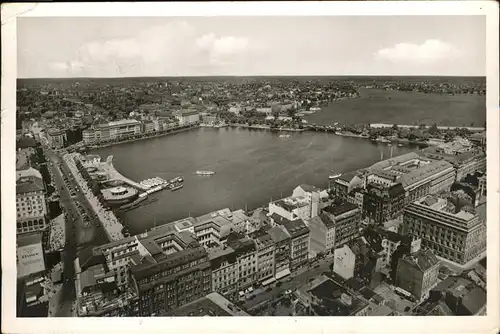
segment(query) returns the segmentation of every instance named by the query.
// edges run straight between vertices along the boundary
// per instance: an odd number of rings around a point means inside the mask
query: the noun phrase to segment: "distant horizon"
[[[357,74],[351,75],[347,75],[343,74],[339,75],[329,75],[331,74],[317,75],[312,74],[310,75],[295,75],[289,74],[291,75],[194,75],[176,76],[172,75],[166,76],[131,76],[109,77],[97,77],[92,76],[78,77],[18,77],[17,80],[68,80],[91,79],[129,79],[152,78],[270,78],[293,77],[330,77],[334,78],[353,77],[389,77],[434,78],[487,78],[487,75],[412,75],[396,75],[384,74],[372,75],[374,74],[366,75],[361,75]]]

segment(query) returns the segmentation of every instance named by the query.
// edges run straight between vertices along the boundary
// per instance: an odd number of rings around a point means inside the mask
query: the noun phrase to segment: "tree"
[[[429,129],[429,133],[431,134],[435,134],[439,131],[436,123],[434,123]]]

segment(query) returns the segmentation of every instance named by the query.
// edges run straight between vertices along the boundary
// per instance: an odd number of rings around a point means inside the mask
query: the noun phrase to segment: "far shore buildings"
[[[435,196],[429,196],[421,200],[411,204],[405,209],[404,216],[403,234],[411,233],[422,238],[422,245],[433,250],[435,254],[448,260],[461,264],[465,264],[475,258],[486,250],[486,224],[473,209],[465,207],[457,212],[455,206],[443,198]]]
[[[82,133],[84,143],[89,143],[109,140],[113,140],[128,136],[140,134],[142,126],[140,121],[133,119],[122,119],[124,120],[115,121],[107,123],[99,124],[95,125],[93,128],[84,130]]]

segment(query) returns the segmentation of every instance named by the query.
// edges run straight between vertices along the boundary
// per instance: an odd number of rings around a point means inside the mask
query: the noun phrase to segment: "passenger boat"
[[[332,180],[337,178],[341,176],[343,174],[341,173],[336,173],[338,174],[333,174],[329,175],[329,179]]]
[[[183,188],[183,184],[179,184],[175,185],[171,185],[170,188],[171,191],[175,191],[180,189]]]
[[[215,172],[211,171],[196,171],[197,176],[198,175],[205,176],[210,176],[215,174]]]

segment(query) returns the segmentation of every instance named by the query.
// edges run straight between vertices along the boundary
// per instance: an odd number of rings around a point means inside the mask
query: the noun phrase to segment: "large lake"
[[[344,173],[368,166],[380,159],[382,150],[386,159],[390,154],[390,147],[383,145],[378,145],[364,139],[342,137],[327,133],[315,132],[292,133],[290,139],[280,139],[278,133],[261,130],[226,128],[221,129],[201,128],[159,138],[140,141],[94,150],[103,160],[109,155],[114,155],[114,165],[121,173],[135,181],[139,181],[156,176],[168,179],[178,176],[184,177],[184,188],[175,192],[165,190],[154,195],[160,199],[155,202],[122,214],[122,218],[132,233],[138,233],[152,227],[189,216],[196,216],[227,207],[233,210],[246,207],[250,210],[268,203],[271,198],[277,199],[282,196],[289,196],[296,186],[304,183],[326,188],[331,170]],[[196,170],[214,170],[217,174],[211,177],[196,176]],[[416,148],[400,147],[393,147],[395,155],[403,154]]]

